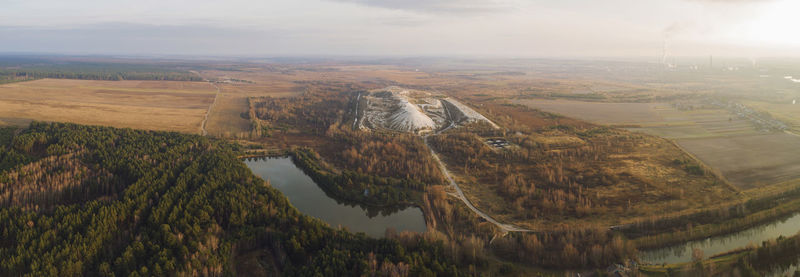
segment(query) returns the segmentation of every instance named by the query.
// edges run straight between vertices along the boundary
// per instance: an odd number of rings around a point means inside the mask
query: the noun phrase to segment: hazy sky
[[[465,55],[528,57],[611,56],[637,56],[660,57],[665,44],[669,55],[770,56],[800,56],[800,37],[797,30],[800,25],[800,1],[794,0],[451,0],[290,0],[283,1],[207,0],[148,0],[126,1],[104,0],[0,0],[0,52],[41,52],[75,54],[160,54],[273,56],[296,55],[389,55],[394,56]]]

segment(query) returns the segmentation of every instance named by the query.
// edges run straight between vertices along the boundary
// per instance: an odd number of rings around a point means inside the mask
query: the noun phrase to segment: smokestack
[[[713,56],[711,55],[709,55],[709,69],[712,69],[713,67]]]

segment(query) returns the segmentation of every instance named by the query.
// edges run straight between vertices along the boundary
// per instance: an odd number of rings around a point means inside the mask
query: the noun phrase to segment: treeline
[[[428,225],[442,231],[447,238],[446,244],[463,259],[473,259],[487,263],[488,256],[493,255],[508,261],[545,268],[555,269],[604,268],[611,264],[628,262],[636,259],[638,254],[635,244],[617,233],[603,228],[572,228],[566,227],[546,232],[513,232],[497,237],[497,226],[479,218],[460,201],[449,197],[442,186],[431,186],[424,196],[424,206],[429,220]]]
[[[787,216],[800,210],[800,187],[782,192],[748,200],[742,203],[734,203],[676,216],[665,216],[639,220],[633,223],[624,226],[618,229],[628,237],[635,240],[639,248],[643,249],[660,247],[666,245],[674,244],[707,237],[722,235],[758,225]]]
[[[262,263],[274,263],[281,274],[291,276],[358,276],[383,273],[393,276],[457,276],[464,272],[446,252],[442,243],[418,237],[403,243],[390,239],[373,239],[329,228],[318,220],[302,215],[291,206],[283,195],[252,174],[236,156],[241,153],[237,146],[199,136],[57,123],[34,123],[3,145],[4,149],[32,158],[20,160],[1,173],[10,186],[31,186],[64,181],[60,176],[78,174],[67,169],[36,173],[34,178],[9,178],[9,173],[22,168],[72,166],[114,176],[110,179],[96,179],[100,183],[120,181],[119,191],[99,198],[82,198],[75,202],[55,202],[49,210],[30,209],[12,202],[0,208],[0,233],[4,234],[0,247],[0,276],[120,276],[233,275],[238,254],[251,250],[265,251],[272,259]],[[53,155],[73,155],[62,165]],[[50,201],[46,198],[27,199],[33,202]],[[29,163],[38,159],[40,165]]]
[[[633,243],[614,233],[601,229],[574,229],[562,231],[543,233],[513,233],[507,236],[496,239],[491,246],[495,253],[509,259],[529,264],[533,264],[549,268],[603,268],[611,264],[618,263],[636,259],[638,253]]]
[[[130,63],[115,61],[99,61],[83,60],[66,57],[5,56],[0,56],[0,83],[15,82],[45,78],[68,79],[97,80],[157,80],[180,81],[202,81],[203,79],[189,71],[189,67],[198,67],[203,65],[155,61],[151,63]]]
[[[15,138],[14,133],[18,130],[13,127],[0,127],[0,173],[13,168],[16,166],[34,161],[35,157],[30,156],[15,150],[10,142]]]
[[[674,265],[651,265],[642,269],[642,273],[651,276],[750,276],[796,276],[800,275],[800,236],[795,235],[790,237],[781,236],[761,242],[761,244],[754,244],[710,257],[704,257],[702,252],[698,249],[693,250],[693,262]]]
[[[186,72],[158,71],[141,72],[135,71],[118,71],[113,69],[98,71],[87,71],[79,68],[77,69],[53,70],[41,69],[36,70],[20,69],[11,70],[7,69],[0,69],[0,82],[11,82],[40,79],[44,78],[63,79],[96,80],[118,81],[123,80],[151,80],[174,81],[203,81],[202,77]]]

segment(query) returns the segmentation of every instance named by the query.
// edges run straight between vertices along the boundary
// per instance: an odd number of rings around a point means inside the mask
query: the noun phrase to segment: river
[[[711,256],[747,246],[751,243],[757,246],[762,242],[770,239],[774,239],[780,236],[788,237],[797,234],[800,229],[800,212],[794,215],[754,227],[730,234],[688,242],[675,246],[652,250],[642,251],[639,257],[642,262],[657,264],[668,263],[666,264],[688,262],[692,260],[692,250],[696,248],[702,250],[706,258]]]

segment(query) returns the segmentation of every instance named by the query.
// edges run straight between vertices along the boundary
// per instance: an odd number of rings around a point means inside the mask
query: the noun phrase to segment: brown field
[[[682,139],[677,141],[681,146],[710,166],[721,171],[732,184],[743,189],[759,188],[760,187],[794,179],[800,178],[800,138],[792,135],[779,133],[771,134],[694,139]]]
[[[22,125],[32,120],[66,122],[95,125],[102,125],[152,130],[165,130],[189,133],[200,133],[201,122],[209,104],[213,101],[215,89],[207,83],[198,82],[150,81],[107,81],[45,79],[34,81],[0,85],[0,124]]]
[[[759,133],[748,120],[736,117],[726,110],[715,108],[701,108],[690,110],[679,110],[666,103],[612,103],[563,100],[543,100],[517,100],[522,104],[545,111],[576,118],[599,124],[614,125],[620,126],[633,131],[637,131],[672,139],[698,138],[726,136],[754,135]]]
[[[527,106],[545,111],[600,124],[610,124],[614,125],[635,124],[657,122],[663,121],[663,118],[655,111],[658,104],[650,103],[617,103],[591,102],[567,100],[557,100],[537,99],[535,100],[518,100],[519,103]]]
[[[652,122],[645,124],[641,124],[639,128],[628,128],[631,130],[644,132],[650,134],[672,139],[698,138],[709,137],[726,137],[759,134],[752,123],[746,119],[740,118],[733,115],[728,111],[723,109],[700,109],[688,111],[677,110],[666,105],[662,105],[657,111],[664,120],[661,122]]]

